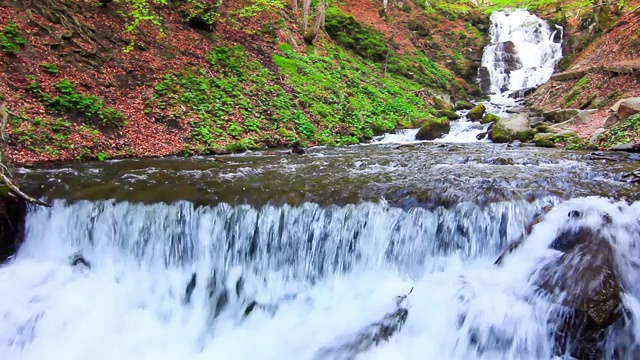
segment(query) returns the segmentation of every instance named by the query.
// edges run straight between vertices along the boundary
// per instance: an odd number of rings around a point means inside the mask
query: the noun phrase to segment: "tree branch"
[[[3,172],[0,172],[0,178],[10,190],[13,194],[21,198],[30,203],[38,205],[47,207],[51,207],[51,205],[36,199],[28,195],[23,192],[12,182],[10,178],[6,176]]]

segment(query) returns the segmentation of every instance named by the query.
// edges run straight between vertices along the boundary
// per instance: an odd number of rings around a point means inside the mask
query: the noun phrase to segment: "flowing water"
[[[562,27],[552,28],[548,23],[525,10],[518,10],[494,12],[491,17],[490,36],[490,43],[485,48],[482,60],[482,65],[488,72],[490,80],[490,85],[489,89],[490,99],[486,104],[491,112],[500,115],[505,115],[505,110],[521,103],[523,96],[517,91],[536,87],[548,81],[553,74],[555,67],[562,58]]]
[[[305,156],[291,156],[285,151],[245,153],[232,156],[127,160],[62,165],[52,168],[20,169],[18,175],[28,191],[53,202],[53,208],[30,208],[24,242],[16,256],[0,268],[0,359],[131,360],[208,359],[318,359],[323,349],[336,348],[397,307],[395,297],[411,292],[404,302],[409,314],[403,328],[388,340],[358,355],[358,359],[548,359],[553,357],[554,316],[563,309],[537,294],[530,274],[558,255],[547,247],[561,230],[583,226],[602,229],[615,250],[625,282],[624,306],[633,317],[640,315],[638,276],[640,228],[639,186],[622,182],[621,174],[637,167],[637,161],[593,160],[588,153],[500,145],[468,141],[470,126],[462,121],[455,137],[431,142],[414,142],[410,131],[377,139],[376,143],[360,146],[310,149]],[[492,263],[508,242],[523,235],[531,219],[549,204],[555,205],[522,246],[497,267]],[[610,331],[606,347],[640,345],[640,326],[632,319],[625,328]],[[572,209],[584,214],[579,220],[566,217]],[[80,253],[91,265],[72,264]],[[330,359],[357,357],[334,352]],[[603,224],[605,212],[612,221]]]

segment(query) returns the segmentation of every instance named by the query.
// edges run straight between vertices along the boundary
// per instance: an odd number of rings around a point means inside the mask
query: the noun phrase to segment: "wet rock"
[[[638,169],[632,172],[626,173],[622,175],[622,179],[627,182],[636,184],[640,184],[640,169]]]
[[[449,132],[450,128],[450,121],[446,118],[440,118],[436,119],[434,118],[426,121],[421,127],[416,135],[415,140],[433,140],[438,138]]]
[[[83,266],[89,269],[91,269],[91,263],[83,257],[82,253],[77,253],[72,256],[72,257],[70,262],[71,266]]]
[[[521,99],[526,97],[534,92],[538,88],[532,87],[528,87],[530,88],[526,88],[514,91],[508,95],[509,98],[516,99]]]
[[[479,140],[483,140],[487,138],[490,133],[488,130],[487,132],[483,132],[477,135],[476,134],[476,139]]]
[[[508,158],[499,157],[495,158],[491,158],[485,161],[486,164],[497,165],[504,165],[502,166],[509,165],[514,165],[514,161],[512,158]]]
[[[557,354],[568,353],[578,359],[589,358],[584,354],[599,354],[603,351],[598,343],[599,335],[617,320],[620,316],[622,288],[613,247],[600,231],[585,227],[564,231],[549,246],[563,253],[560,257],[548,262],[534,274],[534,282],[540,290],[550,301],[568,308],[569,312],[558,318],[559,326],[556,334]]]
[[[24,233],[24,229],[27,207],[24,200],[9,195],[9,189],[0,184],[0,263],[4,262],[7,258],[15,254],[22,241]]]
[[[617,111],[617,115],[620,120],[624,120],[631,116],[640,112],[640,97],[631,98],[625,99],[621,102]]]
[[[555,147],[557,143],[566,142],[573,138],[574,138],[578,135],[574,132],[569,130],[565,130],[558,133],[539,133],[534,135],[533,140],[536,145],[540,147]]]
[[[504,66],[506,71],[509,72],[521,69],[523,65],[517,53],[515,45],[512,41],[505,41],[497,44],[495,52],[496,60],[501,62]]]
[[[614,146],[609,149],[612,151],[616,151],[635,152],[639,152],[640,150],[640,144],[628,143],[624,144],[619,144]]]
[[[476,105],[472,110],[471,109],[467,115],[468,119],[471,120],[478,121],[482,119],[486,111],[486,109],[485,105],[481,103],[481,104]]]
[[[304,149],[300,147],[301,146],[297,143],[294,143],[292,147],[291,153],[294,154],[298,155],[302,155],[306,153]]]
[[[489,133],[489,138],[492,142],[497,143],[507,143],[511,142],[512,132],[504,126],[503,126],[502,122],[498,122],[491,130]]]
[[[548,122],[557,124],[558,123],[562,123],[570,120],[574,118],[581,110],[575,109],[556,109],[549,111],[543,113],[543,118]]]
[[[530,123],[529,115],[526,113],[521,113],[515,114],[509,116],[508,118],[501,121],[502,125],[508,129],[512,132],[515,133],[523,131],[528,131],[530,128],[529,122]]]
[[[184,303],[189,303],[191,298],[191,296],[196,286],[197,282],[196,273],[193,273],[191,278],[185,289]]]
[[[522,146],[522,142],[521,141],[516,139],[517,140],[512,141],[508,146],[510,148],[518,148]]]
[[[480,122],[483,124],[487,124],[492,122],[496,122],[500,121],[500,117],[494,114],[491,114],[489,113],[485,115]]]
[[[491,91],[491,80],[489,71],[487,67],[481,66],[478,70],[478,81],[481,91],[485,94],[489,94]]]

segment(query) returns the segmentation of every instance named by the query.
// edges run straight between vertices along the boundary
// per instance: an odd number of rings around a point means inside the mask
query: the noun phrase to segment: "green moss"
[[[598,140],[601,147],[608,148],[618,145],[630,143],[636,141],[640,136],[640,114],[636,114],[624,120],[620,123],[613,126],[600,136]]]
[[[449,132],[450,128],[450,121],[445,117],[441,117],[439,118],[432,118],[425,120],[424,124],[420,128],[416,136],[416,140],[433,140],[438,138]]]
[[[553,148],[556,146],[554,140],[553,142],[554,136],[554,134],[540,133],[539,133],[534,136],[533,140],[536,145],[540,147],[548,147]]]
[[[576,142],[575,138],[578,138],[576,133],[572,131],[565,131],[558,133],[539,133],[534,136],[533,140],[536,145],[542,147],[556,147],[556,143],[574,143]]]
[[[522,142],[526,142],[530,139],[531,135],[531,133],[528,129],[527,131],[521,131],[517,132],[514,134],[514,138],[515,138]]]
[[[461,110],[472,109],[474,105],[467,101],[461,100],[459,101],[457,101],[455,105],[455,110]]]
[[[505,127],[499,122],[495,124],[491,130],[490,137],[492,142],[497,143],[508,143],[511,141],[512,135],[510,130]]]
[[[345,14],[339,8],[331,7],[326,10],[325,25],[325,29],[327,33],[332,39],[345,48],[355,51],[359,55],[367,59],[375,61],[381,61],[385,60],[390,50],[386,44],[384,36],[381,32],[362,26],[353,16]]]
[[[500,117],[494,114],[490,114],[490,113],[484,116],[481,121],[482,124],[487,124],[492,122],[496,122],[500,121]]]
[[[450,120],[456,120],[460,119],[460,116],[454,111],[450,109],[445,109],[438,112],[438,116],[447,118]]]
[[[0,185],[0,197],[4,197],[8,195],[9,195],[10,191],[8,187],[4,185]]]
[[[481,120],[486,110],[486,109],[485,105],[481,103],[481,104],[476,105],[472,110],[471,109],[467,116],[470,120]]]

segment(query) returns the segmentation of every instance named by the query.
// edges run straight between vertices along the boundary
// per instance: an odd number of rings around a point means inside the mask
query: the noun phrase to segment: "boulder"
[[[494,114],[490,114],[490,113],[484,116],[481,121],[482,124],[487,124],[492,122],[496,122],[500,121],[500,117]]]
[[[613,247],[601,230],[582,227],[564,231],[555,238],[549,247],[562,252],[561,256],[550,261],[539,269],[534,275],[534,283],[549,300],[559,305],[566,307],[568,312],[558,316],[556,320],[558,322],[555,337],[556,347],[555,352],[569,354],[577,359],[603,359],[602,336],[608,327],[621,317],[622,295],[622,287]],[[606,214],[603,218],[603,224],[612,220]],[[579,212],[574,213],[580,217]]]
[[[460,119],[460,115],[459,115],[454,111],[450,109],[444,109],[438,112],[438,114],[439,117],[446,117],[450,120],[456,120]]]
[[[591,123],[592,119],[590,111],[586,110],[581,110],[573,119],[574,123],[577,124],[586,124]]]
[[[450,121],[445,117],[440,118],[436,118],[428,119],[420,128],[415,138],[417,140],[433,140],[438,138],[449,132],[450,128]]]
[[[528,113],[520,113],[518,114],[514,114],[510,115],[507,119],[502,120],[501,123],[507,128],[514,133],[524,131],[528,131],[530,128],[530,119]]]
[[[625,99],[620,99],[622,100],[618,100],[609,110],[612,112],[617,113],[621,104]]]
[[[473,108],[473,104],[472,104],[469,102],[462,100],[456,102],[454,110],[465,110]]]
[[[496,123],[489,133],[489,138],[492,142],[497,143],[510,143],[513,133],[509,129],[504,126],[502,120],[501,122]]]
[[[640,112],[640,97],[633,98],[625,99],[620,103],[617,113],[619,119],[624,120],[631,116],[636,114]]]
[[[580,111],[576,109],[557,109],[549,111],[543,113],[543,118],[544,116],[545,121],[553,123],[561,123],[566,122],[574,118]]]
[[[554,139],[555,139],[555,135],[551,133],[539,133],[534,136],[533,140],[536,145],[540,147],[545,147],[554,148],[555,144]]]
[[[626,144],[619,144],[614,146],[609,149],[612,151],[621,151],[632,152],[636,152],[640,151],[640,144],[628,143],[624,143]]]
[[[545,124],[544,117],[531,117],[530,120],[530,126],[533,128]]]
[[[486,111],[486,109],[485,105],[481,103],[481,104],[476,105],[473,109],[471,109],[467,115],[468,119],[471,120],[478,121],[482,119]]]
[[[621,121],[617,114],[615,113],[613,113],[607,118],[603,126],[606,128],[608,128],[617,124]]]
[[[495,53],[496,61],[504,64],[505,71],[509,72],[521,69],[523,65],[518,55],[514,42],[510,41],[504,41],[506,42],[501,42],[496,45]]]

